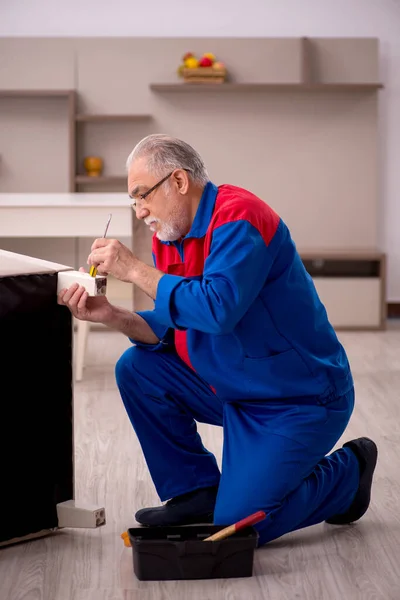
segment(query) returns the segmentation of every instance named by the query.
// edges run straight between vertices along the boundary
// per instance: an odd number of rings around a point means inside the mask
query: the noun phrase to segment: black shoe
[[[136,519],[140,524],[148,526],[171,526],[195,524],[208,523],[212,523],[217,494],[218,490],[218,486],[197,489],[191,492],[173,498],[167,502],[164,506],[151,508],[145,508],[138,511],[135,516]]]
[[[354,499],[350,507],[347,512],[340,515],[336,515],[326,521],[327,523],[336,525],[349,524],[358,520],[364,515],[368,508],[370,503],[372,482],[373,476],[377,461],[378,453],[376,444],[368,438],[363,437],[345,443],[343,447],[349,447],[356,456],[359,462],[360,474],[359,486]]]

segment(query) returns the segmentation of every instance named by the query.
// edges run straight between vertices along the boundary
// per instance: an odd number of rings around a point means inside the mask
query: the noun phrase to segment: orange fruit
[[[190,69],[199,67],[198,66],[199,64],[198,58],[197,60],[195,57],[190,57],[186,59],[184,63],[185,67]]]

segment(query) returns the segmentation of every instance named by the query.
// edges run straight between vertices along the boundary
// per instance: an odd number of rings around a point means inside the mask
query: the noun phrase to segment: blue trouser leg
[[[345,512],[353,500],[359,481],[358,461],[350,449],[341,449],[327,456],[346,428],[354,405],[354,391],[323,406],[312,399],[305,401],[296,400],[256,402],[222,402],[203,381],[173,353],[150,352],[132,346],[118,361],[116,369],[117,382],[128,414],[140,442],[155,486],[162,501],[200,487],[219,484],[214,520],[218,524],[232,523],[258,510],[265,510],[269,518],[256,526],[260,534],[260,546],[289,532],[318,523],[336,514]],[[195,420],[225,427],[221,478],[214,456],[205,449],[197,432]]]
[[[257,525],[260,546],[289,532],[318,523],[336,514],[345,512],[351,504],[359,484],[359,470],[357,458],[349,449],[341,449],[325,457],[339,439],[346,427],[354,406],[354,391],[323,406],[312,401],[300,403],[294,401],[257,403],[247,402],[224,405],[224,446],[221,478],[214,518],[217,524],[232,523],[259,510],[267,512],[267,519]]]
[[[181,361],[175,353],[167,352],[152,352],[133,346],[124,353],[116,365],[116,379],[124,405],[142,448],[148,467],[159,497],[163,501],[197,488],[218,485],[220,478],[220,474],[214,455],[206,450],[197,431],[195,420],[216,425],[222,425],[222,403],[206,383]]]

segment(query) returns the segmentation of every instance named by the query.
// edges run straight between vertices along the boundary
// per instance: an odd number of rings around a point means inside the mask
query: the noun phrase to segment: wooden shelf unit
[[[336,330],[385,330],[387,315],[386,282],[386,254],[375,249],[349,250],[330,250],[322,249],[298,251],[307,271],[312,278],[322,301],[327,309],[328,316]]]
[[[196,128],[207,115],[202,112],[202,94],[215,98],[220,94],[240,98],[240,102],[231,102],[236,116],[229,114],[229,119],[240,118],[240,111],[249,113],[254,103],[259,107],[274,94],[281,94],[285,111],[289,103],[299,103],[302,110],[315,103],[326,118],[325,107],[336,106],[340,109],[351,105],[353,109],[334,114],[354,124],[354,138],[363,140],[364,130],[367,150],[356,165],[355,177],[363,178],[361,164],[372,173],[368,190],[356,188],[355,202],[365,194],[369,220],[373,219],[371,205],[376,203],[375,185],[374,174],[376,163],[375,153],[371,151],[371,138],[375,137],[377,121],[375,110],[376,100],[383,85],[379,80],[378,40],[351,38],[312,38],[303,37],[277,40],[220,40],[218,54],[232,65],[232,79],[222,83],[183,83],[175,74],[174,62],[182,49],[182,40],[150,42],[160,45],[158,55],[163,55],[172,67],[164,69],[166,81],[159,80],[161,71],[152,51],[137,67],[135,86],[142,86],[143,97],[136,103],[116,99],[121,90],[119,77],[130,66],[126,54],[126,43],[113,49],[103,75],[111,82],[108,90],[104,91],[104,83],[92,75],[99,58],[106,51],[103,41],[93,43],[92,59],[85,52],[83,73],[79,83],[87,94],[88,104],[97,105],[99,114],[84,114],[85,106],[78,106],[76,90],[70,89],[48,89],[52,84],[51,69],[58,73],[60,63],[55,57],[48,75],[35,79],[45,89],[20,89],[0,90],[0,98],[32,98],[32,102],[40,102],[40,98],[54,98],[56,102],[66,102],[68,108],[69,192],[92,191],[119,191],[126,182],[125,175],[109,175],[107,169],[101,177],[87,177],[77,159],[78,141],[88,134],[89,145],[93,142],[89,151],[110,156],[129,127],[138,128],[145,136],[148,122],[154,117],[163,129],[173,131],[180,128],[180,107],[197,105],[196,118],[186,121],[185,135],[196,141]],[[380,328],[385,319],[385,308],[378,316],[378,307],[385,297],[385,255],[375,251],[318,250],[312,249],[301,254],[331,312],[338,328]],[[152,112],[146,92],[152,92],[156,114],[113,114],[112,110]],[[375,244],[373,227],[364,227],[360,244]],[[334,128],[330,123],[329,135],[333,140],[332,152],[342,152]],[[140,258],[149,241],[138,234],[136,252]],[[73,80],[74,66],[66,60],[71,72],[69,77],[59,78],[67,88]],[[36,66],[38,58],[26,55],[25,61],[27,72]],[[120,173],[120,156],[108,166],[111,173]],[[215,103],[210,108],[224,118],[223,105]],[[273,122],[272,141],[281,135]],[[80,49],[73,46],[75,60],[80,61]],[[369,301],[370,312],[356,308]],[[344,307],[345,314],[336,314],[336,304]],[[250,120],[250,136],[258,134]],[[272,102],[279,120],[279,102]],[[344,246],[351,244],[346,228]],[[361,150],[361,143],[350,147],[350,151]],[[285,129],[286,143],[290,144],[291,134]],[[138,41],[130,40],[132,55]],[[324,218],[324,227],[330,228],[329,216]],[[320,235],[315,245],[324,244],[325,239]],[[314,126],[312,114],[306,114],[310,125]],[[176,102],[166,96],[177,92]],[[352,129],[342,143],[351,140]],[[300,119],[303,113],[297,114],[295,105],[292,112]],[[15,79],[9,79],[11,88],[16,86]],[[326,244],[341,243],[328,238]],[[134,91],[132,85],[126,88],[131,95]],[[258,144],[258,154],[262,155],[262,145]],[[370,120],[363,130],[364,118]],[[193,95],[197,93],[201,96],[197,101]],[[59,161],[60,168],[65,169],[65,164]],[[263,190],[263,182],[255,182]],[[355,220],[357,212],[349,214]],[[349,325],[349,314],[354,321]],[[20,86],[25,80],[21,74]],[[320,149],[317,143],[312,148]]]
[[[315,54],[312,40],[304,36],[300,40],[300,82],[251,82],[229,81],[217,84],[213,83],[185,83],[178,80],[171,82],[156,82],[148,84],[151,91],[158,93],[213,93],[311,93],[373,93],[384,87],[380,82],[339,82],[334,83],[317,81],[314,71]],[[106,113],[94,114],[77,112],[77,92],[73,89],[12,89],[10,90],[0,90],[0,97],[31,98],[58,98],[67,100],[69,131],[68,135],[69,153],[69,192],[77,192],[82,185],[119,185],[125,180],[125,176],[114,176],[106,175],[94,178],[79,173],[77,161],[77,148],[80,137],[85,134],[84,124],[140,123],[152,120],[153,114],[118,114]]]

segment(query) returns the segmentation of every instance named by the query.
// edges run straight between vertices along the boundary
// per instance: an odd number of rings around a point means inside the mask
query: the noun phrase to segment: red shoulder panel
[[[265,202],[250,192],[233,186],[221,186],[217,199],[216,210],[213,217],[212,222],[213,229],[226,223],[241,220],[247,220],[260,232],[266,244],[270,243],[276,232],[280,221],[280,216]]]

